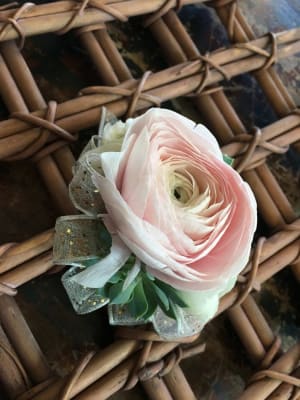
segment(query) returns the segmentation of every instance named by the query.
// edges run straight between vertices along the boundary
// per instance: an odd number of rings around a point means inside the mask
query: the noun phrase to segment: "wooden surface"
[[[79,316],[75,314],[62,287],[59,274],[42,276],[27,283],[20,288],[16,299],[51,368],[59,375],[67,375],[77,364],[79,359],[90,350],[102,349],[113,340],[113,329],[108,326],[106,311],[101,310],[85,316]],[[201,339],[207,343],[207,349],[205,353],[182,362],[183,370],[197,398],[210,399],[213,393],[215,399],[225,400],[235,398],[244,390],[245,383],[254,372],[254,366],[270,343],[260,336],[259,351],[249,356],[249,342],[244,348],[227,317],[223,314],[205,328]],[[87,86],[109,84],[106,76],[99,74],[84,42],[71,32],[61,37],[49,34],[27,38],[22,54],[29,67],[45,101],[54,100],[60,103],[74,98],[80,89]],[[55,218],[62,213],[54,204],[35,165],[26,160],[9,163],[1,163],[0,176],[1,193],[0,200],[0,243],[21,242],[54,226]],[[290,270],[286,269],[264,284],[262,290],[254,295],[273,333],[281,337],[283,350],[287,350],[300,339],[299,287]],[[150,69],[154,72],[167,68],[171,64],[183,62],[174,56],[174,60],[156,43],[154,27],[146,29],[142,26],[143,19],[139,16],[126,23],[112,22],[108,30],[128,68],[125,77],[140,78],[145,70]],[[264,127],[276,121],[278,112],[267,99],[253,75],[244,74],[224,83],[224,92],[242,122],[236,122],[248,132],[254,126]],[[214,10],[204,5],[189,5],[182,9],[179,16],[202,54],[229,45],[228,37]],[[297,0],[272,2],[267,9],[253,1],[240,0],[240,5],[256,34],[264,34],[270,29],[277,31],[300,26],[300,12]],[[299,176],[300,172],[300,155],[295,149],[291,149],[284,155],[273,155],[268,158],[268,164],[292,206],[294,215],[299,217],[300,207]],[[282,62],[276,68],[292,96],[294,102],[299,104],[299,76],[300,69],[299,56],[293,56],[290,62]],[[163,106],[174,109],[200,122],[213,125],[213,118],[209,118],[205,109],[185,97],[166,102]],[[276,227],[269,224],[267,209],[264,215],[260,214],[259,234],[271,235]],[[90,128],[81,133],[79,140],[71,148],[76,157],[95,129]],[[139,386],[132,391],[114,395],[115,399],[144,399],[143,387]],[[0,119],[6,119],[9,115],[7,99],[1,98]],[[251,304],[244,304],[242,312],[251,313]],[[115,85],[126,79],[116,75]],[[221,100],[216,94],[214,102],[218,105]],[[230,132],[236,127],[231,120]],[[260,177],[267,172],[260,170]],[[234,316],[230,319],[234,326]],[[27,99],[25,104],[30,109]]]

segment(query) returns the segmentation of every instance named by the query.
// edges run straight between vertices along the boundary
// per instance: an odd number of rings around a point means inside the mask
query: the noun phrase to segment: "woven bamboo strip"
[[[185,376],[182,371],[182,370],[179,366],[175,366],[169,373],[164,376],[164,380],[174,400],[196,400],[196,396],[191,389],[189,384]]]
[[[19,395],[26,391],[29,388],[28,383],[28,378],[24,370],[23,371],[20,361],[14,351],[0,323],[0,381],[2,385],[10,399],[15,399]],[[20,370],[19,364],[21,368]]]
[[[1,44],[0,48],[7,65],[11,73],[11,81],[13,78],[18,87],[19,91],[13,87],[12,93],[12,97],[15,104],[6,103],[11,112],[18,111],[27,112],[45,108],[46,104],[37,86],[25,61],[16,45],[12,40]],[[37,163],[38,169],[48,189],[57,205],[62,213],[74,213],[75,210],[69,198],[67,185],[63,177],[71,175],[71,169],[74,160],[72,155],[67,147],[62,147],[56,155],[65,172],[63,176],[51,154],[40,159]],[[28,107],[17,108],[23,100]],[[66,160],[70,160],[72,164],[67,167]],[[2,97],[5,103],[7,91]],[[7,89],[10,90],[11,86]]]
[[[286,223],[290,223],[295,220],[296,217],[292,207],[284,193],[280,187],[274,176],[269,169],[265,163],[256,168],[257,173],[277,207],[279,211],[284,219]]]
[[[197,58],[199,52],[174,11],[169,11],[163,18],[159,19],[150,25],[150,29],[152,33],[156,38],[158,43],[163,49],[163,53],[166,57],[169,63],[178,63]],[[209,95],[201,95],[194,98],[194,102],[205,117],[207,122],[215,134],[223,144],[233,139],[234,135],[246,132],[245,128],[226,97],[222,89],[215,92],[216,100],[213,94]],[[252,325],[253,313],[248,317],[244,309],[248,303],[254,306],[256,305],[250,294],[248,302],[246,302],[241,306],[231,309],[228,313],[230,319],[254,364],[260,363],[266,355],[267,350],[272,344],[275,338],[257,306],[256,307],[263,323],[261,326],[266,328],[257,332]],[[267,204],[267,211],[263,215],[267,223],[273,227],[277,225],[278,220],[283,223],[279,212],[276,211],[276,205],[272,198],[261,198],[264,191],[264,185],[253,187],[255,195],[259,199],[259,203]],[[271,181],[273,190],[276,191],[278,202],[282,201],[282,196],[284,205],[285,197],[276,181]],[[260,339],[260,334],[267,335],[271,332],[271,337],[264,345]],[[256,169],[248,173],[255,177]],[[270,211],[275,210],[270,215]],[[230,126],[233,125],[234,129]]]
[[[19,267],[6,272],[6,273],[0,275],[0,282],[14,289],[35,278],[43,274],[51,269],[54,265],[53,261],[52,250],[40,255],[20,265]]]
[[[151,25],[152,31],[157,38],[164,49],[164,53],[167,53],[170,59],[177,62],[179,58],[185,57],[184,52],[182,51],[174,51],[173,48],[177,48],[179,42],[187,55],[191,58],[197,57],[197,49],[190,44],[191,40],[180,23],[174,12],[171,11],[165,15],[163,19],[167,22],[168,27],[163,24],[162,20],[157,21]],[[199,107],[203,107],[203,115],[207,116],[214,107],[213,100],[221,99],[225,97],[221,90],[211,95],[211,99],[204,95],[206,102]],[[221,136],[223,139],[223,143],[226,142],[225,138],[230,139],[230,121],[232,126],[236,126],[234,119],[234,113],[230,113],[229,126],[223,123]],[[218,131],[219,123],[219,116],[215,109],[213,113],[215,118],[209,120],[212,129]],[[173,45],[171,49],[168,45],[172,39]],[[177,41],[176,41],[170,31],[176,36]],[[222,105],[228,108],[229,103]],[[274,99],[274,95],[270,96]],[[198,97],[196,101],[200,101]],[[160,39],[164,38],[164,40]]]
[[[146,381],[142,382],[142,386],[147,395],[147,397],[151,400],[174,400],[165,384],[163,379],[156,377],[153,378]]]
[[[13,78],[29,110],[33,111],[39,108],[45,108],[46,104],[41,94],[36,85],[28,66],[23,57],[20,51],[13,40],[8,42],[2,43],[0,47],[3,56]],[[28,96],[28,93],[31,93],[31,96]]]
[[[252,362],[256,364],[261,361],[264,357],[266,353],[265,349],[259,337],[256,333],[252,325],[244,311],[241,306],[231,307],[227,312],[231,322],[232,323]]]
[[[97,30],[93,32],[93,33],[98,41],[107,57],[109,58],[111,66],[115,72],[115,73],[120,83],[121,82],[131,79],[132,77],[131,73],[122,57],[117,49],[115,44],[109,35],[107,29],[100,29],[102,30]]]
[[[137,361],[136,355],[134,354],[118,366],[102,377],[101,379],[95,380],[93,384],[87,385],[82,376],[87,374],[88,368],[90,372],[89,377],[95,378],[96,374],[100,377],[100,373],[91,369],[89,364],[84,372],[78,379],[71,391],[70,398],[76,398],[76,400],[91,400],[97,398],[106,399],[115,393],[121,390],[127,381]],[[166,342],[153,343],[147,362],[151,363],[162,360],[164,356],[168,354],[178,346],[178,343]],[[32,398],[32,400],[49,400],[54,398],[58,394],[60,389],[64,384],[64,379],[48,387],[47,389],[38,395]],[[115,342],[113,346],[118,345],[119,349],[124,343]],[[129,343],[136,343],[136,341],[128,340]],[[98,360],[101,354],[100,352],[97,356]],[[101,366],[105,363],[103,358]],[[193,336],[190,340],[196,340]]]
[[[259,174],[252,174],[251,171],[244,171],[243,174],[244,179],[248,182],[254,192],[255,190],[257,204],[261,214],[263,215],[266,221],[268,221],[269,226],[281,226],[284,222],[283,218],[275,205],[273,200],[265,186],[263,186],[263,183],[258,175]]]
[[[239,400],[266,400],[280,385],[282,381],[275,379],[271,379],[266,377],[259,380],[251,384],[250,385],[239,398]],[[300,345],[296,343],[293,347],[271,366],[270,370],[279,372],[290,375],[296,367],[299,362],[300,354]]]
[[[114,71],[111,67],[111,65],[107,57],[102,48],[98,42],[95,36],[92,32],[85,32],[80,35],[81,41],[84,47],[88,50],[89,54],[93,56],[93,63],[95,66],[99,75],[102,79],[105,84],[113,86],[119,84],[119,81]]]
[[[265,318],[254,300],[252,296],[248,296],[244,303],[242,305],[247,315],[251,320],[253,326],[261,340],[265,348],[269,348],[272,344],[274,339],[274,334],[270,327],[266,322]]]
[[[198,72],[198,65],[191,64],[190,70],[186,71],[182,70],[183,66],[180,65],[152,75],[145,84],[146,91],[172,82],[178,80],[178,78],[184,79]],[[235,62],[251,55],[248,50],[234,48],[232,49],[223,51],[211,56],[213,61],[218,63],[221,65],[228,64],[232,67],[236,65]],[[64,116],[80,111],[84,111],[92,107],[92,105],[88,103],[85,107],[78,105],[83,101],[80,98],[75,100],[64,103],[65,108],[63,115]],[[297,40],[279,53],[284,57],[294,51],[297,51],[298,44]],[[249,57],[249,64],[247,70],[255,68],[263,63],[264,57],[258,57],[260,62],[255,58]],[[289,43],[291,39],[293,42],[293,36],[298,35],[298,31],[289,31],[289,33],[284,34],[281,36],[281,42]],[[103,95],[103,103],[99,104],[107,103],[121,96],[113,95]],[[264,48],[267,44],[268,40],[266,37],[255,42],[256,46]],[[22,131],[26,126],[27,124],[15,121],[12,125],[16,124],[16,132]],[[214,83],[221,79],[220,74],[216,73],[216,76],[212,76],[208,83]],[[9,132],[1,134],[3,138],[10,135],[11,123],[7,122],[5,125]],[[56,114],[59,120],[62,116],[60,110],[59,108]],[[42,116],[42,112],[35,114],[38,116]],[[239,63],[236,68],[231,68],[235,70],[239,68]],[[189,93],[189,90],[186,90],[182,93]],[[211,75],[215,75],[213,70]],[[228,72],[230,73],[231,67]]]
[[[60,104],[57,108],[57,115],[56,124],[64,129],[73,132],[79,129],[90,127],[97,124],[100,118],[101,106],[104,105],[117,116],[124,114],[128,107],[128,98],[122,99],[122,96],[111,94],[100,95],[85,96]],[[200,77],[204,75],[199,70],[200,62],[192,62],[176,66],[154,74],[149,77],[144,86],[144,92],[160,98],[162,101],[190,93],[198,87]],[[29,128],[29,124],[13,119],[0,122],[0,132],[2,133],[0,157],[2,159],[22,150],[36,140],[37,134],[37,128]],[[264,64],[264,57],[251,54],[249,50],[233,48],[228,50],[221,51],[211,56],[212,60],[223,67],[228,74],[232,75],[258,68]],[[280,34],[278,40],[280,44],[286,43],[286,46],[281,46],[278,51],[279,57],[285,57],[298,49],[300,42],[297,38],[300,34],[300,30],[294,30]],[[206,85],[210,85],[223,79],[222,74],[216,70],[212,70],[208,80]],[[255,40],[255,45],[262,48],[267,47],[268,37]],[[140,99],[136,109],[142,109],[149,106],[149,102]],[[281,144],[295,140],[296,131]],[[43,110],[31,114],[43,118]],[[131,86],[135,82],[124,85]],[[10,138],[14,135],[13,140]]]
[[[295,115],[291,115],[283,118],[273,123],[262,129],[262,142],[268,142],[280,147],[288,146],[299,139],[300,130],[299,125],[299,116]],[[234,156],[238,160],[241,155],[245,153],[246,147],[242,142],[236,142],[223,146],[222,149],[227,155]],[[255,154],[251,160],[253,164],[264,159],[271,151],[263,148],[263,146],[256,149]]]
[[[14,244],[1,254],[0,259],[0,273],[2,274],[7,271],[31,259],[40,255],[48,250],[52,249],[54,233],[54,229],[46,231],[31,238],[23,242],[18,244]]]
[[[294,260],[299,253],[299,240],[294,240],[299,237],[300,231],[289,229],[290,230],[278,232],[266,241],[261,254],[261,263],[257,274],[256,281],[261,284],[262,283]],[[98,354],[91,362],[83,373],[74,388],[74,395],[82,391],[129,356],[131,352],[137,350],[138,346],[137,342],[132,340],[118,342]],[[121,388],[126,380],[129,373],[128,368],[135,364],[134,360],[129,360],[107,375],[102,382],[102,379],[86,392],[83,393],[79,398],[86,399],[91,398],[92,394],[99,391],[106,396]],[[46,400],[55,397],[65,384],[64,380],[52,384],[39,395],[33,398]],[[239,295],[239,288],[234,288],[231,293],[223,297],[220,305],[219,312],[231,306]],[[297,227],[296,221],[291,227]],[[170,344],[164,344],[166,347]]]
[[[282,117],[290,113],[296,106],[293,100],[273,68],[270,68],[266,70],[255,72],[254,75],[267,96],[268,100],[278,115]],[[234,42],[246,42],[255,39],[255,35],[253,31],[241,11],[240,7],[237,7],[234,16],[234,25],[233,34],[231,38]],[[216,10],[220,18],[226,27],[229,27],[230,9],[230,5],[229,7],[225,5],[224,7],[216,7]]]
[[[2,56],[0,54],[0,90],[1,96],[5,101],[5,103],[10,112],[19,111],[27,112],[27,108],[25,103],[23,99],[19,96],[18,89],[4,61]]]
[[[300,389],[298,387],[297,389],[292,385],[288,383],[282,383],[270,396],[269,395],[267,400],[296,400],[300,393]],[[300,378],[300,369],[298,366],[296,369],[290,376],[297,378]]]
[[[76,396],[76,400],[90,400],[97,396],[98,396],[102,399],[106,399],[114,393],[122,389],[129,376],[130,371],[135,364],[135,359],[130,358],[95,383],[90,386],[80,394]],[[259,267],[259,271],[257,277],[257,282],[262,283],[274,273],[277,272],[286,265],[285,262],[292,262],[297,256],[299,252],[299,246],[300,242],[296,241],[265,262]],[[238,295],[238,289],[235,288],[230,294],[225,296],[222,300],[220,309],[232,305]],[[35,400],[47,400],[53,397],[57,390],[58,384],[55,384],[38,396],[34,397]],[[158,344],[163,352],[172,344],[168,343]],[[161,359],[165,353],[161,353],[157,359]],[[74,389],[74,395],[75,395],[80,392]],[[172,349],[168,348],[168,352]],[[151,357],[149,361],[153,361]]]
[[[151,32],[156,39],[163,51],[162,53],[170,64],[177,64],[185,62],[189,60],[197,59],[200,54],[174,11],[169,11],[164,17],[156,21],[150,25]],[[213,132],[219,133],[231,138],[232,138],[230,127],[225,120],[221,110],[216,105],[212,96],[203,94],[193,99],[198,108],[203,115],[206,121]]]
[[[115,44],[110,37],[105,26],[101,29],[96,29],[92,31],[86,32],[79,29],[77,33],[80,37],[82,44],[86,49],[96,68],[104,84],[110,86],[115,86],[127,80],[132,80],[133,78],[130,71],[117,49]]]
[[[70,396],[71,398],[84,390],[102,377],[104,377],[111,373],[111,371],[115,371],[121,363],[133,354],[140,348],[140,343],[138,341],[130,340],[118,340],[95,355],[80,376],[73,387]],[[32,397],[32,400],[50,400],[58,398],[59,392],[60,394],[67,382],[67,378],[63,378],[47,387],[44,391]],[[130,366],[133,367],[136,357],[132,357],[129,361],[131,361]],[[171,350],[177,345],[173,343],[166,346]],[[123,385],[121,381],[121,388]]]
[[[39,393],[55,381],[58,379],[55,377],[53,377],[31,388],[17,397],[17,400],[31,400],[32,397],[38,393]]]
[[[275,343],[275,336],[260,309],[250,293],[241,305],[232,308],[227,311],[229,318],[246,350],[247,354],[254,365],[259,365],[262,363],[267,366],[268,366],[271,361],[281,353],[280,342]],[[273,347],[274,343],[277,347]]]
[[[91,32],[79,32],[82,43],[87,50],[101,78],[106,85],[117,85],[122,82],[133,78],[124,61],[117,50],[105,27]]]
[[[5,295],[0,296],[0,319],[2,326],[6,333],[15,351],[32,381],[32,382],[37,383],[42,382],[51,376],[51,371],[43,355],[22,314],[18,306],[13,298]]]
[[[59,1],[42,5],[33,6],[25,11],[18,19],[22,27],[22,30],[25,36],[30,36],[45,33],[55,32],[64,28],[73,17],[75,12],[79,9],[77,1]],[[120,1],[110,0],[105,3],[106,9],[111,9],[123,19],[133,16],[152,13],[160,9],[164,4],[166,0],[149,0],[145,1],[135,0]],[[100,11],[100,7],[103,6],[103,2],[98,1],[99,9],[92,7],[88,8],[83,12],[77,15],[71,27],[76,28],[89,25],[103,23],[116,18],[109,12]],[[0,30],[6,26],[4,34],[0,36],[0,40],[9,40],[18,38],[18,32],[10,25],[2,22],[0,25]],[[205,0],[182,0],[182,5],[200,3]],[[2,16],[8,18],[13,16],[16,10],[0,12]],[[170,7],[176,7],[176,0],[170,1]],[[94,0],[94,4],[98,3]]]
[[[296,241],[281,250],[272,257],[271,257],[260,265],[255,281],[258,285],[262,284],[286,266],[294,262],[294,260],[298,257],[299,253],[300,241],[296,239]],[[222,312],[226,309],[233,305],[237,299],[239,294],[238,288],[236,286],[231,292],[224,296],[221,300],[218,311],[218,314]]]
[[[66,186],[63,181],[57,169],[49,157],[48,156],[50,167],[53,173],[52,177],[48,173],[48,182],[53,182],[49,189],[52,189],[52,193],[55,194],[57,193],[55,185],[56,182],[59,189],[65,188],[65,191],[61,190],[62,198],[57,197],[57,201],[61,201],[61,204],[65,204],[64,201],[70,202],[68,196]],[[26,105],[20,106],[21,103],[24,102],[20,92],[17,87],[9,85],[8,90],[12,89],[11,92],[12,96],[11,96],[14,104],[11,104],[11,102],[6,102],[6,98],[7,92],[3,93],[3,98],[11,112],[16,111],[28,112]],[[12,54],[10,50],[14,51],[14,46],[11,42],[3,45],[3,52],[6,58],[8,54]],[[40,171],[44,176],[48,169],[43,160],[38,165]],[[12,71],[14,69],[15,63],[11,66]],[[64,212],[69,208],[64,207]],[[23,71],[26,73],[26,66]],[[12,82],[12,78],[10,75],[10,79]],[[26,82],[28,80],[25,78]],[[23,65],[20,66],[23,67]]]
[[[280,340],[274,334],[267,322],[260,309],[251,295],[249,294],[242,304],[235,307],[230,308],[227,312],[231,322],[233,325],[251,360],[254,365],[261,365],[264,367],[268,367],[272,361],[282,353]]]
[[[288,114],[297,107],[293,99],[290,95],[276,71],[272,67],[265,70],[252,73],[264,91],[270,103],[277,114],[282,117]],[[241,10],[240,7],[235,7],[233,31],[231,37],[234,42],[246,42],[255,38],[255,35],[251,27],[248,23]],[[226,26],[230,27],[230,5],[228,8],[224,3],[224,7],[215,7],[218,13],[220,18]],[[300,148],[300,144],[296,142],[295,147],[299,150]]]

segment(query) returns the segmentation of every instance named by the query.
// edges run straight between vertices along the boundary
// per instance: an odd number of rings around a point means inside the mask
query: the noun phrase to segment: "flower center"
[[[173,191],[173,195],[177,201],[178,201],[184,204],[187,203],[190,197],[190,196],[187,190],[183,187],[178,186],[176,187],[175,187]]]
[[[193,177],[188,171],[184,169],[185,170],[176,170],[172,172],[169,176],[169,188],[171,197],[176,201],[182,204],[182,205],[186,205],[191,199],[196,190],[198,193],[199,189],[198,186]]]

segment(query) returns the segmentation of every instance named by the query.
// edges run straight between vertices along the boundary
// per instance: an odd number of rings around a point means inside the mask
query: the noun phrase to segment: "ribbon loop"
[[[55,264],[64,264],[81,263],[84,261],[102,258],[108,253],[109,248],[103,240],[103,234],[101,234],[105,228],[100,219],[84,215],[77,215],[75,216],[65,216],[57,219],[55,229],[56,233],[54,238],[53,251],[54,260]]]

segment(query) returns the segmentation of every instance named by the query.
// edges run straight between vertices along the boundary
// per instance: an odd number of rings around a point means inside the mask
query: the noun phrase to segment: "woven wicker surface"
[[[8,161],[1,164],[1,183],[3,190],[1,201],[1,243],[21,242],[17,245],[4,247],[0,265],[0,321],[0,386],[9,398],[67,399],[81,392],[77,399],[104,398],[122,389],[135,369],[136,360],[129,357],[139,346],[135,340],[117,339],[109,348],[113,335],[104,310],[82,317],[74,313],[61,286],[59,274],[43,274],[53,267],[51,255],[52,231],[42,232],[53,227],[56,216],[75,212],[68,199],[67,184],[70,179],[72,163],[94,130],[100,115],[101,105],[106,104],[118,115],[151,106],[150,98],[135,95],[144,71],[152,70],[141,91],[161,100],[163,105],[207,124],[214,133],[226,152],[236,158],[236,166],[251,185],[258,201],[260,221],[252,260],[259,268],[255,279],[246,273],[234,291],[221,301],[220,312],[232,306],[238,299],[242,302],[217,318],[206,327],[199,340],[206,343],[206,351],[181,362],[186,378],[178,365],[162,378],[155,376],[130,391],[114,395],[120,398],[144,398],[144,392],[152,399],[234,399],[296,399],[299,380],[291,378],[293,371],[298,375],[299,347],[292,347],[299,340],[298,283],[300,275],[299,262],[299,155],[297,151],[300,117],[296,106],[299,102],[299,57],[292,55],[299,50],[299,30],[278,36],[270,35],[259,41],[252,41],[270,31],[277,32],[299,26],[296,1],[261,6],[247,2],[218,1],[194,6],[185,0],[178,18],[173,8],[177,4],[158,0],[153,2],[109,1],[110,9],[81,9],[73,2],[54,2],[45,6],[24,6],[15,11],[4,11],[0,39],[16,38],[16,42],[3,42],[0,47],[0,92],[2,100],[0,130],[1,159]],[[175,346],[154,345],[148,360],[160,359]],[[42,120],[22,122],[28,112],[47,121],[50,135],[35,128]],[[102,349],[91,361],[83,359],[84,373],[78,378],[74,369],[85,354]],[[73,134],[81,127],[79,138],[67,148],[68,137],[59,137],[62,128]],[[77,26],[82,28],[58,36],[51,32]],[[73,379],[50,381],[57,374],[64,376],[73,372]],[[258,370],[263,372],[253,377],[257,380],[244,391],[248,379]],[[17,300],[25,320],[11,297],[19,286]],[[86,91],[78,98],[78,91],[91,85],[99,88]],[[280,376],[265,371],[274,363]],[[88,23],[95,23],[94,13],[102,24],[84,29]],[[254,126],[261,128],[262,138],[254,138]],[[245,41],[251,44],[232,47],[232,43]],[[259,252],[262,234],[268,238]],[[17,48],[25,38],[25,45],[21,53]],[[129,79],[125,91],[118,86]],[[282,155],[286,146],[297,144]],[[125,22],[125,16],[140,15]],[[5,120],[14,111],[16,119]],[[156,8],[163,12],[149,16]],[[53,107],[53,118],[47,116]],[[121,20],[104,24],[109,19]],[[254,295],[245,296],[253,288]]]

